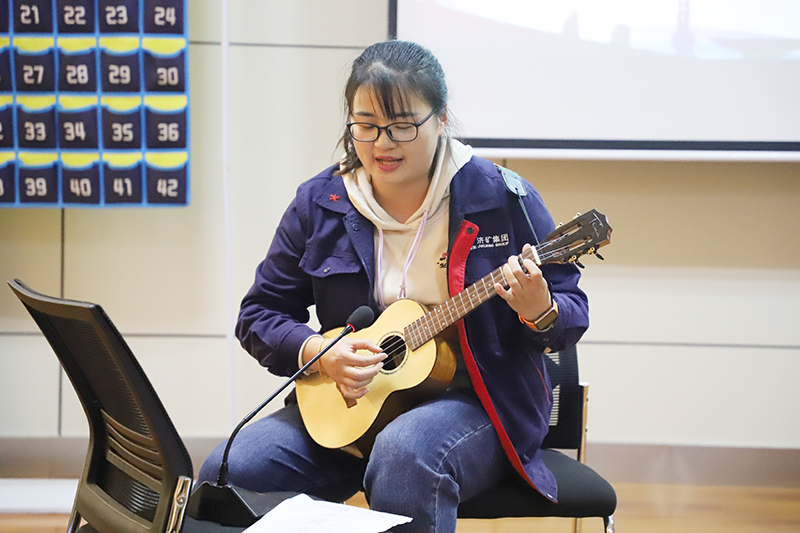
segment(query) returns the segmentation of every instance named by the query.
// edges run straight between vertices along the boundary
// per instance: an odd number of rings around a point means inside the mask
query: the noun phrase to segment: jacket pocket
[[[307,247],[299,263],[300,268],[309,275],[314,277],[323,278],[339,274],[351,274],[359,272],[362,268],[361,263],[354,250],[350,247],[348,242],[348,249],[322,249],[315,247]]]

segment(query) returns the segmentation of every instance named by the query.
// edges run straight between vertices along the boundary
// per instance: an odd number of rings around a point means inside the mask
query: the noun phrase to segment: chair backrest
[[[88,418],[90,433],[89,450],[76,497],[70,530],[77,528],[81,518],[99,533],[132,533],[178,531],[193,475],[190,456],[149,381],[128,346],[99,305],[50,297],[37,293],[17,279],[8,283],[30,313],[55,352],[74,388]]]
[[[554,399],[549,431],[541,447],[548,448],[577,450],[581,449],[584,430],[583,389],[579,382],[577,352],[576,345],[558,352],[547,354],[546,360],[546,366],[553,390]]]

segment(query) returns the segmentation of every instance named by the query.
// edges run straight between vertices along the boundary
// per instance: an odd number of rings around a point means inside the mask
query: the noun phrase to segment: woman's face
[[[374,184],[400,185],[421,180],[428,181],[429,172],[438,144],[439,137],[444,133],[446,121],[437,113],[419,126],[417,139],[409,142],[396,142],[390,139],[386,131],[381,129],[378,139],[372,142],[353,141],[357,155],[366,170],[371,176]],[[412,95],[405,99],[407,109],[399,110],[395,119],[386,118],[372,89],[362,86],[357,91],[354,98],[350,120],[354,122],[368,122],[382,127],[397,122],[407,122],[416,123],[427,117],[433,108],[421,98]]]

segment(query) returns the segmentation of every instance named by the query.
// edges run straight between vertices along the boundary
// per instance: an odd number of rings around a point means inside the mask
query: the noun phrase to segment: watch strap
[[[554,324],[558,317],[558,306],[551,294],[551,306],[535,319],[532,321],[526,320],[520,313],[518,316],[521,322],[526,325],[539,332],[543,332],[549,330]]]

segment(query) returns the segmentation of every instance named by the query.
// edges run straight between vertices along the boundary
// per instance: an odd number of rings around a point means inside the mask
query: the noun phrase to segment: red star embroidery
[[[331,194],[330,196],[330,200],[334,202],[337,202],[340,198],[340,196],[336,194]]]

